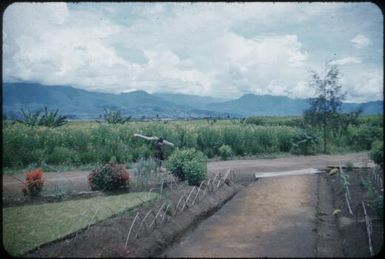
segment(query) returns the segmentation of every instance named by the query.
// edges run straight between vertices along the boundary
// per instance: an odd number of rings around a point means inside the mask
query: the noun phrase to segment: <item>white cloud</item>
[[[355,45],[353,46],[359,49],[369,46],[371,44],[371,40],[363,35],[362,34],[358,34],[350,41]]]
[[[231,98],[235,98],[247,93],[285,95],[302,98],[312,96],[312,90],[305,84],[309,77],[308,69],[316,63],[312,54],[304,43],[306,39],[294,30],[279,33],[242,35],[237,28],[254,26],[257,33],[259,28],[281,26],[290,17],[289,23],[297,25],[336,11],[342,5],[318,3],[297,5],[289,3],[198,3],[116,4],[98,9],[98,4],[84,8],[68,8],[66,3],[22,4],[17,3],[10,6],[4,14],[3,43],[4,54],[3,73],[6,81],[34,81],[49,85],[66,84],[85,89],[119,93],[139,89],[151,92],[166,91]],[[361,57],[353,57],[348,54],[332,62],[338,65],[356,64],[349,67],[349,73],[353,73],[357,82],[371,81],[370,85],[376,89],[382,80],[382,75],[375,73],[373,79],[367,78],[371,73],[361,72],[356,66],[363,65]],[[370,45],[370,40],[359,34],[351,41],[358,46]],[[141,53],[143,62],[135,62],[128,57],[133,53]],[[131,18],[127,13],[135,13]],[[360,91],[357,86],[353,91]]]
[[[329,62],[329,64],[334,65],[345,65],[354,64],[358,64],[362,62],[361,59],[359,59],[355,57],[347,57],[345,58],[340,59],[336,60],[332,60],[334,61]]]

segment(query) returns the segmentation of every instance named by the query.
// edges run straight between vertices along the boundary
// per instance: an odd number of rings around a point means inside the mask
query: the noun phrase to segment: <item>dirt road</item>
[[[237,194],[217,212],[206,220],[159,256],[168,257],[343,257],[341,240],[334,222],[333,210],[330,186],[323,180],[321,174],[264,178],[254,181],[254,173],[259,172],[278,172],[308,168],[324,168],[328,165],[352,161],[356,166],[372,164],[365,152],[343,155],[334,155],[304,156],[273,159],[218,161],[208,163],[208,168],[211,173],[223,172],[230,168],[235,171],[237,180],[250,184]],[[62,186],[78,190],[87,190],[87,171],[79,172],[47,173],[46,178],[47,186],[65,188]],[[3,174],[3,196],[19,192],[20,182],[10,176]],[[23,174],[15,176],[23,179]]]
[[[242,191],[210,218],[206,220],[196,229],[188,235],[179,243],[165,252],[162,256],[169,257],[316,257],[316,223],[315,219],[317,200],[316,194],[317,184],[317,175],[308,175],[306,176],[292,176],[268,178],[261,179],[251,184]]]
[[[289,157],[285,158],[269,159],[239,160],[222,161],[208,162],[208,168],[209,172],[217,173],[220,172],[224,172],[229,168],[233,168],[239,180],[246,182],[253,180],[255,172],[274,171],[282,171],[309,168],[322,168],[330,164],[338,164],[338,161],[346,162],[351,161],[356,164],[364,164],[371,163],[366,153],[351,153],[353,154],[337,155],[298,156]],[[64,191],[70,190],[77,191],[84,191],[88,190],[87,176],[91,171],[71,171],[56,173],[51,172],[45,174],[46,183],[45,186],[45,190]],[[21,194],[20,187],[20,180],[24,180],[25,178],[24,174],[16,174],[12,176],[2,174],[3,186],[3,198],[7,199]]]

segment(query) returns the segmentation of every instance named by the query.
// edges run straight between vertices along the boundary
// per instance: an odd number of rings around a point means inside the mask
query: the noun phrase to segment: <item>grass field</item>
[[[3,169],[17,168],[21,169],[31,165],[59,165],[63,166],[70,165],[80,166],[108,162],[112,156],[116,156],[117,161],[121,163],[130,163],[141,158],[147,158],[153,155],[152,142],[133,137],[134,132],[150,136],[160,136],[173,143],[179,148],[195,148],[201,151],[209,158],[221,156],[220,147],[225,144],[230,147],[234,156],[250,156],[293,152],[294,145],[301,133],[302,117],[296,117],[253,117],[243,120],[217,120],[213,119],[203,120],[155,121],[131,121],[125,124],[100,124],[92,121],[84,122],[73,122],[58,128],[49,128],[41,126],[31,127],[17,123],[12,125],[3,123]],[[356,125],[349,125],[342,134],[338,133],[331,137],[329,145],[331,154],[332,153],[370,150],[373,140],[382,140],[383,132],[383,121],[382,116],[361,116]],[[322,152],[321,140],[319,144],[314,146],[314,153]],[[166,157],[172,153],[174,149],[166,148]],[[318,130],[313,130],[320,140],[322,133]]]
[[[6,250],[12,255],[19,256],[43,244],[66,236],[87,227],[90,223],[94,223],[105,219],[125,211],[131,210],[144,202],[150,201],[156,198],[158,194],[152,193],[130,193],[128,194],[115,195],[100,197],[95,197],[87,199],[66,201],[54,203],[47,203],[39,205],[3,208],[3,243]]]

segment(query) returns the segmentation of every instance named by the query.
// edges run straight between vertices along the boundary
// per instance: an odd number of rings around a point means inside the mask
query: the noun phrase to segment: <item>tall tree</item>
[[[323,152],[327,153],[327,146],[330,135],[330,130],[334,120],[338,120],[342,102],[345,99],[346,93],[342,92],[342,86],[339,82],[339,71],[337,65],[331,64],[330,63],[325,67],[325,72],[321,75],[315,71],[311,71],[311,77],[309,85],[316,90],[317,97],[309,99],[310,108],[304,112],[304,120],[314,127],[318,127],[322,129],[323,147]]]

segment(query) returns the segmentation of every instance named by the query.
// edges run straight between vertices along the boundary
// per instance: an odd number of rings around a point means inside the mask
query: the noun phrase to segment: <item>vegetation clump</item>
[[[32,197],[36,196],[42,191],[44,183],[43,172],[41,168],[39,168],[34,170],[27,173],[26,176],[26,182],[22,184],[22,185],[21,189],[24,195],[29,195]]]
[[[373,142],[372,147],[369,153],[370,158],[377,164],[381,166],[381,168],[384,168],[384,146],[383,141],[380,141],[378,140]]]
[[[231,157],[233,156],[233,152],[231,147],[228,145],[223,144],[219,149],[219,153],[221,157],[222,160],[226,160]]]
[[[23,119],[17,121],[28,126],[44,126],[52,128],[54,128],[62,126],[68,123],[67,117],[62,115],[58,114],[59,110],[57,109],[53,112],[49,112],[47,107],[44,107],[44,114],[40,115],[41,111],[32,112],[21,110],[22,116],[23,114]]]
[[[88,180],[89,186],[91,190],[99,190],[106,191],[104,190],[112,191],[127,187],[129,183],[129,174],[123,165],[121,165],[111,162],[104,165],[93,170],[88,176]]]
[[[189,185],[199,185],[207,176],[207,158],[202,152],[198,151],[194,148],[188,149],[179,149],[177,148],[170,156],[166,162],[166,168],[173,174],[183,181],[187,180]]]
[[[121,112],[119,111],[111,111],[107,109],[106,108],[104,114],[99,117],[101,117],[109,124],[123,124],[131,120],[131,116],[127,117],[122,116]]]
[[[294,137],[293,140],[293,145],[292,152],[295,154],[299,154],[308,155],[313,154],[316,152],[314,151],[316,146],[319,142],[318,136],[315,133],[315,132],[309,129],[300,129]]]

